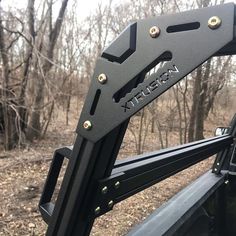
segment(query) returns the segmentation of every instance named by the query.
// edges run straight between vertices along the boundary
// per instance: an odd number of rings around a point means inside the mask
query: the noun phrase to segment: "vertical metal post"
[[[226,195],[226,184],[223,184],[216,192],[215,202],[216,212],[216,220],[215,222],[217,234],[219,236],[224,236],[229,234],[227,234],[226,219],[226,210],[227,206]]]
[[[47,231],[47,236],[65,236],[63,235],[76,236],[78,235],[83,236],[89,235],[95,218],[97,213],[95,209],[99,207],[94,205],[95,200],[93,195],[98,180],[110,176],[112,170],[128,125],[130,119],[128,119],[108,134],[102,139],[96,143],[91,142],[78,135],[76,139],[72,153],[71,160],[68,165],[58,197],[55,207],[55,209]],[[144,79],[144,74],[134,80],[127,89],[131,88]],[[125,91],[119,95],[121,96]]]
[[[94,144],[79,136],[77,138],[72,152],[72,156],[67,168],[63,182],[58,197],[53,214],[53,217],[51,218],[47,233],[47,236],[56,235],[88,235],[91,229],[95,216],[93,202],[93,191],[95,187],[97,179],[105,177],[108,173],[110,168],[114,161],[121,142],[117,140],[122,139],[124,134],[124,125],[109,134],[106,138]]]

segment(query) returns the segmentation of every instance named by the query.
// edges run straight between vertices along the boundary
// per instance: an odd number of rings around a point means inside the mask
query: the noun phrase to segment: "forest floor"
[[[74,130],[76,126],[75,122],[71,122],[67,127],[62,120],[55,125],[51,125],[49,130],[44,140],[37,141],[22,148],[7,152],[5,151],[0,152],[0,235],[8,236],[9,235],[20,235],[24,236],[31,235],[45,235],[47,225],[43,221],[38,210],[38,205],[39,199],[48,171],[54,150],[59,147],[71,145],[75,137]],[[151,212],[169,199],[176,193],[210,168],[214,159],[210,158],[159,183],[141,192],[114,206],[114,209],[96,220],[91,235],[102,236],[106,236],[125,235],[131,228],[139,223],[148,216]],[[130,151],[129,141],[126,140],[121,151],[125,156]]]

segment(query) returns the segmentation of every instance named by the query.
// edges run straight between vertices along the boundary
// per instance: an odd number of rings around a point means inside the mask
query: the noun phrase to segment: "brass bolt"
[[[117,181],[114,186],[115,186],[116,190],[117,189],[120,187],[120,183],[121,182]]]
[[[89,130],[92,128],[92,124],[91,121],[87,120],[83,123],[83,125],[84,129]]]
[[[208,27],[211,29],[216,29],[220,27],[222,21],[221,20],[218,16],[211,16],[213,17],[209,18],[208,23]]]
[[[101,74],[97,77],[97,78],[100,83],[103,84],[107,82],[107,76],[103,73]]]
[[[160,28],[156,26],[152,26],[149,31],[149,33],[152,38],[157,38],[160,34]]]
[[[111,207],[115,204],[114,203],[111,199],[108,203],[108,207],[111,208],[113,208]]]
[[[106,194],[108,191],[108,187],[106,186],[104,186],[101,191],[103,193],[101,194]]]
[[[94,212],[97,216],[100,212],[101,208],[99,206],[95,208]]]

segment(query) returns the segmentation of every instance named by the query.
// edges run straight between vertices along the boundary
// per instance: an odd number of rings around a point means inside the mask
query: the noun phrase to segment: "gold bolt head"
[[[208,27],[211,29],[215,29],[219,28],[222,22],[220,18],[217,16],[211,16],[213,17],[209,18],[208,23]]]
[[[100,83],[103,84],[107,82],[107,76],[103,73],[101,74],[97,77],[97,78]]]
[[[152,38],[157,38],[160,34],[160,28],[156,26],[152,26],[149,31],[149,33]]]
[[[117,181],[114,186],[115,186],[116,190],[117,189],[120,187],[120,183],[121,182]]]
[[[108,187],[106,186],[104,186],[101,191],[103,193],[101,194],[106,194],[108,191]]]
[[[114,203],[111,199],[108,203],[108,207],[111,208],[113,207]]]
[[[83,125],[84,129],[89,130],[92,128],[92,124],[91,121],[88,120],[84,122]]]
[[[94,213],[97,215],[100,213],[101,209],[99,206],[95,208]]]

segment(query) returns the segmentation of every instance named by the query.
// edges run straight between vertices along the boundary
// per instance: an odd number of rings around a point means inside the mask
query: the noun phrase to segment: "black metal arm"
[[[58,236],[89,235],[94,219],[112,208],[114,204],[151,185],[220,151],[229,150],[233,141],[233,133],[220,137],[201,141],[141,156],[114,164],[128,124],[129,118],[167,90],[201,64],[212,56],[235,54],[235,7],[233,3],[166,16],[157,17],[152,19],[141,20],[129,26],[103,53],[98,59],[91,85],[83,108],[77,129],[78,134],[73,148],[65,148],[56,151],[40,202],[40,210],[45,220],[49,225],[46,236]],[[64,157],[69,158],[69,162],[55,206],[51,203],[51,199]],[[160,62],[166,62],[155,72],[145,79],[145,74]],[[223,160],[222,155],[218,155],[218,159]]]
[[[192,143],[171,149],[168,151],[162,151],[131,158],[134,160],[125,161],[115,166],[110,176],[99,181],[98,190],[95,196],[94,203],[95,201],[94,209],[99,206],[101,210],[99,214],[103,214],[107,211],[111,210],[113,204],[121,201],[150,186],[172,175],[217,153],[230,147],[233,142],[233,138],[230,136],[225,136]],[[105,187],[108,191],[105,195],[102,191]],[[115,187],[117,183],[119,183],[119,188]],[[92,214],[94,214],[93,210]]]

